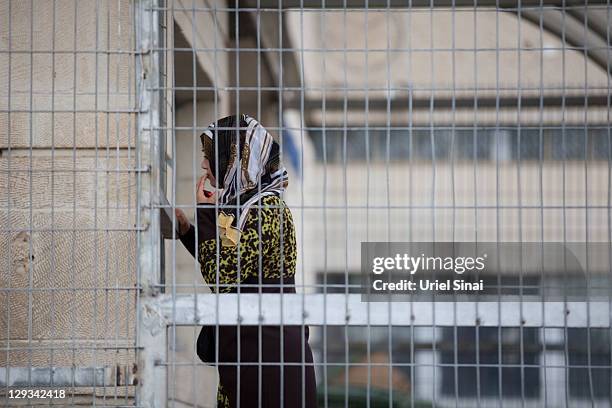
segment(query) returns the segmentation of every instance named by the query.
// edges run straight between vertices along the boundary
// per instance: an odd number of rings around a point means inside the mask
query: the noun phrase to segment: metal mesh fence
[[[237,406],[311,406],[307,372],[313,368],[316,379],[315,399],[320,407],[573,406],[611,406],[612,356],[610,301],[611,232],[610,5],[604,1],[323,1],[123,0],[24,2],[0,1],[0,137],[2,240],[2,386],[7,406],[31,403],[38,398],[13,398],[15,390],[41,388],[66,391],[66,398],[51,400],[52,405],[222,406],[227,399]],[[363,301],[362,242],[450,242],[585,245],[583,269],[547,271],[522,259],[519,273],[505,274],[494,269],[485,277],[495,290],[493,299],[474,295],[453,300]],[[256,227],[244,230],[233,253],[220,243],[224,230],[217,219],[208,235],[205,209],[241,214],[246,195],[229,204],[219,202],[220,191],[209,205],[195,191],[204,166],[200,136],[216,120],[238,112],[256,119],[277,142],[290,181],[277,204],[254,203],[247,212]],[[280,326],[280,344],[295,342],[287,328],[299,332],[298,350],[309,344],[313,360],[282,345],[272,363],[264,341]],[[585,288],[578,299],[544,297],[544,285]],[[191,220],[195,241],[179,240],[180,210]],[[220,174],[224,152],[215,144],[211,171]],[[203,363],[198,355],[202,345],[211,346],[216,362]],[[250,131],[239,123],[210,132],[215,139],[224,131]],[[588,251],[597,244],[604,255]],[[249,230],[259,239],[253,247]]]
[[[136,120],[134,6],[130,1],[9,1],[0,2],[0,236],[1,357],[0,380],[3,406],[50,404],[67,406],[82,405],[122,405],[134,398],[133,369],[136,360],[135,327],[136,297],[136,238],[140,227],[136,222],[137,179],[142,170],[136,163]]]

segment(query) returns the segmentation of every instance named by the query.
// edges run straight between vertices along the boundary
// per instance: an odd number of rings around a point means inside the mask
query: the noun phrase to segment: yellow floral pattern
[[[225,293],[236,291],[236,286],[250,276],[268,278],[291,277],[295,275],[296,263],[296,239],[292,216],[290,210],[281,198],[276,196],[268,196],[261,199],[261,207],[255,204],[250,208],[244,230],[240,235],[239,245],[233,246],[219,245],[215,238],[203,241],[199,244],[199,260],[203,277],[213,292]]]
[[[217,408],[230,408],[230,403],[229,398],[226,394],[224,389],[221,384],[218,385],[217,394]]]

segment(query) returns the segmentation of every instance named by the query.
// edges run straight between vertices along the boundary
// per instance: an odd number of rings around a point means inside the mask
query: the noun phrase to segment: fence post
[[[135,0],[135,20],[137,55],[136,67],[138,115],[137,127],[137,160],[140,167],[145,167],[149,171],[140,174],[137,180],[138,200],[138,225],[144,226],[138,235],[138,284],[140,289],[137,295],[137,331],[136,336],[137,348],[137,385],[136,398],[138,406],[149,407],[165,407],[167,398],[167,372],[164,364],[167,347],[167,322],[162,318],[156,299],[159,293],[160,273],[160,225],[159,218],[160,192],[160,154],[163,136],[160,126],[161,119],[160,70],[160,19],[159,0]]]

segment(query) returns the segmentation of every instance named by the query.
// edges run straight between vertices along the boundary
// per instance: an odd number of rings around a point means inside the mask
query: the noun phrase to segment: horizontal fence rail
[[[117,365],[116,367],[10,367],[0,367],[0,386],[5,387],[47,387],[51,386],[58,387],[110,387],[136,384],[134,374],[136,367],[134,366],[130,367]],[[9,378],[8,382],[4,379]]]
[[[431,303],[427,302],[362,302],[359,294],[282,294],[230,294],[212,295],[192,295],[162,296],[159,300],[160,315],[169,323],[183,325],[295,325],[389,326],[430,326],[451,327],[455,326],[560,328],[567,327],[579,328],[588,325],[593,328],[612,328],[612,305],[608,302],[538,302],[532,301],[476,302],[472,301]]]

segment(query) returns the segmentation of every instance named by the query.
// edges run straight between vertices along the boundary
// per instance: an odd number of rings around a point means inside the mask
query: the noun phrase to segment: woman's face
[[[210,163],[209,161],[205,156],[202,161],[201,166],[204,171],[204,175],[207,175],[210,182],[213,187],[217,187],[217,183],[214,174],[213,170],[210,167]]]

